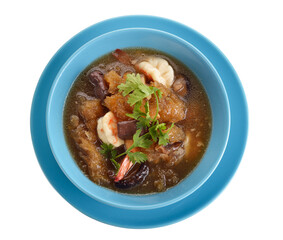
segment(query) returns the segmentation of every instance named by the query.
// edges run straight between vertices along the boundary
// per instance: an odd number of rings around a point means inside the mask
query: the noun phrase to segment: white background
[[[0,6],[0,82],[1,125],[0,137],[1,141],[0,194],[0,239],[162,239],[283,239],[283,209],[282,205],[283,175],[283,126],[283,91],[282,87],[283,75],[282,59],[283,51],[283,9],[279,1],[169,1],[162,0],[98,1],[1,1]],[[83,29],[99,21],[109,18],[128,14],[142,14],[162,16],[184,23],[204,35],[217,45],[229,59],[236,70],[243,84],[249,104],[250,124],[248,143],[242,162],[235,176],[222,194],[206,208],[192,217],[176,224],[156,229],[138,230],[124,229],[103,224],[87,217],[68,204],[51,186],[40,169],[32,147],[29,125],[30,110],[32,98],[37,82],[44,68],[55,52],[70,38]]]

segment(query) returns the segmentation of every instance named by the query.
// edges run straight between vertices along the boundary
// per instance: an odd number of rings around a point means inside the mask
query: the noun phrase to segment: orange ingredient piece
[[[182,128],[179,127],[175,125],[173,127],[168,134],[169,136],[169,142],[171,143],[180,142],[184,141],[186,137],[185,133]],[[168,124],[167,127],[168,128],[172,125]]]
[[[127,102],[128,96],[124,97],[121,93],[118,93],[111,96],[106,97],[106,98],[104,101],[106,107],[117,117],[118,121],[123,121],[130,120],[133,119],[125,115],[128,113],[132,113],[133,111],[133,107],[130,106]]]
[[[78,148],[80,157],[85,161],[88,167],[88,173],[90,178],[95,182],[99,184],[105,183],[109,183],[110,181],[109,177],[108,176],[108,169],[104,157],[100,154],[99,150],[93,142],[89,137],[89,132],[85,130],[83,125],[82,124],[72,131],[72,135],[75,141]]]
[[[96,132],[97,123],[97,119],[101,117],[105,114],[105,111],[102,105],[101,106],[101,102],[99,99],[96,99],[92,100],[87,100],[81,103],[83,104],[79,105],[78,110],[86,125],[88,129],[94,133],[95,132]]]
[[[119,86],[120,84],[125,82],[125,79],[123,78],[113,70],[111,70],[111,71],[105,74],[104,77],[105,81],[108,83],[109,87],[108,91],[112,94],[113,94],[117,93],[119,89],[117,88],[118,84]]]
[[[185,104],[172,90],[157,82],[151,82],[150,86],[154,86],[160,89],[162,93],[162,97],[159,101],[159,117],[160,115],[159,121],[162,122],[173,122],[175,123],[185,119],[186,115],[186,106]],[[156,105],[156,99],[152,97],[150,100],[150,106],[152,106]]]

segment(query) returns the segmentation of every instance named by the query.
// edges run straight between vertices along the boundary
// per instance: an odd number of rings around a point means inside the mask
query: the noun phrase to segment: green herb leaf
[[[146,85],[142,83],[143,84],[139,84],[139,87],[138,85],[140,91],[144,93],[146,96],[149,96],[154,93],[154,88],[150,86]]]
[[[141,136],[140,136],[142,129],[138,129],[134,135],[133,136],[133,144],[123,153],[117,156],[117,158],[127,154],[131,154],[132,153],[131,150],[137,147],[144,148],[149,148],[153,143],[152,141],[149,133],[145,134]]]
[[[157,90],[153,90],[157,93],[159,99],[163,98],[162,97],[162,93],[160,89],[156,88],[155,89]]]
[[[137,127],[139,129],[147,129],[145,128],[150,127],[150,125],[153,120],[150,115],[149,108],[149,103],[147,100],[144,106],[145,112],[145,116],[141,116],[138,118]]]
[[[122,95],[125,96],[129,94],[133,91],[137,89],[140,84],[143,84],[140,78],[140,76],[138,73],[137,75],[133,74],[127,74],[126,83],[123,83],[118,86],[119,91],[122,92]]]
[[[160,131],[159,130],[159,134],[158,138],[159,138],[158,144],[161,145],[165,145],[169,143],[169,133],[172,128],[173,128],[174,124],[173,122],[169,129],[166,130],[166,132],[161,131],[166,129],[166,127]]]
[[[107,159],[111,159],[110,160],[116,169],[118,171],[120,167],[120,164],[119,163],[115,161],[115,159],[117,156],[117,151],[112,144],[110,144],[102,143],[101,146],[102,150],[101,148],[100,153],[106,157]]]
[[[107,158],[109,158],[113,157],[113,155],[117,154],[117,151],[115,150],[113,145],[111,144],[102,143],[101,146],[102,150],[101,148],[100,152],[102,154]]]
[[[166,130],[166,124],[164,123],[159,124],[158,120],[155,125],[153,125],[149,128],[149,132],[154,142],[158,142],[159,145],[165,145],[169,143],[169,133],[172,128],[174,125],[174,123],[173,122],[169,129]],[[164,131],[165,130],[167,131]]]
[[[157,143],[158,138],[160,137],[160,133],[161,131],[166,129],[166,127],[165,123],[163,123],[159,124],[158,120],[155,125],[153,125],[149,128],[149,132],[151,136],[155,143],[156,141]]]
[[[142,104],[141,100],[140,102],[137,102],[134,107],[133,112],[132,114],[126,114],[127,116],[132,118],[138,120],[139,116],[140,117],[146,116],[146,113],[142,112],[140,109],[140,108]]]
[[[139,119],[138,117],[137,128],[140,129],[145,129],[150,126],[151,119],[147,119],[147,118],[140,117]]]
[[[156,129],[156,125],[154,125],[149,128],[149,132],[154,142],[157,142],[158,136]]]
[[[149,109],[149,103],[150,102],[146,101],[145,105],[144,105],[146,117],[147,119],[151,119]]]
[[[131,162],[136,163],[142,163],[146,161],[147,161],[147,155],[141,152],[129,152],[128,155]]]
[[[128,116],[139,121],[137,123],[137,128],[140,129],[145,129],[148,127],[150,127],[150,123],[152,120],[149,113],[149,103],[150,102],[146,101],[144,106],[145,112],[142,112],[140,109],[142,102],[140,101],[135,104],[134,109],[132,114],[125,114]]]
[[[149,148],[152,144],[153,143],[150,139],[150,135],[148,133],[141,136],[140,135],[142,130],[140,129],[138,129],[134,135],[133,138],[133,142],[134,142],[132,146],[134,146],[133,149],[134,147]]]
[[[134,135],[133,138],[133,143],[131,147],[129,147],[125,153],[126,155],[127,153],[130,159],[133,163],[139,163],[143,162],[147,160],[147,156],[143,153],[139,152],[131,152],[131,150],[137,147],[144,148],[149,148],[152,144],[153,143],[151,139],[150,141],[150,137],[149,133],[140,136],[142,130],[140,129],[138,129]]]
[[[132,93],[130,94],[128,99],[128,103],[132,106],[138,102],[143,100],[143,99],[147,97],[147,95],[146,95],[138,89],[136,90]]]
[[[118,172],[120,168],[120,164],[113,158],[110,159],[110,160],[114,166],[117,171]]]
[[[119,91],[123,93],[121,94],[124,96],[129,95],[128,102],[131,106],[132,106],[138,102],[142,101],[143,99],[148,97],[149,96],[154,93],[153,87],[148,86],[146,85],[142,82],[139,74],[136,74],[136,76],[133,72],[133,74],[127,74],[126,83],[123,83],[118,86]]]

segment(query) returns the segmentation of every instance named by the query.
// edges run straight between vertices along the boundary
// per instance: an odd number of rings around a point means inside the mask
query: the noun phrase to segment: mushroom
[[[182,97],[186,97],[188,94],[190,87],[190,82],[187,76],[182,74],[178,74],[175,78],[175,80],[172,86],[173,90],[180,96]]]
[[[119,138],[124,139],[132,139],[132,138],[135,133],[137,129],[136,124],[137,121],[135,120],[130,120],[128,121],[124,121],[118,122],[117,127],[118,125],[118,134]]]
[[[149,167],[145,164],[141,164],[137,171],[135,172],[130,173],[125,177],[122,180],[115,182],[115,186],[119,188],[124,189],[132,188],[141,184],[149,174]]]
[[[88,77],[90,82],[94,87],[94,93],[95,97],[100,99],[103,100],[108,94],[108,87],[106,81],[104,80],[104,76],[102,72],[98,70],[94,70],[88,74]]]

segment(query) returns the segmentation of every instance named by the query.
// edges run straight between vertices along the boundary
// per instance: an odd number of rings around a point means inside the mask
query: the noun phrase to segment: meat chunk
[[[80,124],[77,128],[72,131],[72,135],[78,148],[80,157],[84,160],[88,167],[88,170],[89,176],[95,183],[102,184],[109,183],[110,181],[109,177],[108,176],[108,171],[106,163],[106,159],[101,155],[98,149],[93,142],[93,140],[90,136],[88,131],[84,128],[83,124]]]
[[[128,104],[127,102],[128,96],[124,97],[121,93],[118,93],[111,96],[107,96],[104,102],[106,107],[112,112],[113,112],[116,117],[118,118],[118,122],[121,121],[131,120],[133,119],[125,115],[133,112],[133,107]]]
[[[95,118],[98,118],[104,115],[104,111],[105,112],[101,104],[101,101],[97,99],[92,99],[94,100],[87,100],[83,102],[82,103],[79,107],[79,112],[83,118],[87,121],[91,120]]]
[[[179,127],[175,125],[173,127],[168,134],[169,136],[169,142],[172,143],[178,142],[182,142],[184,141],[186,137],[185,133],[182,128]],[[170,127],[170,123],[169,125],[167,124],[168,125],[167,128]]]
[[[173,90],[180,96],[182,97],[186,97],[188,95],[190,87],[190,82],[188,77],[182,74],[178,74],[172,86]]]
[[[83,104],[79,105],[78,110],[85,123],[89,130],[94,131],[95,131],[97,124],[97,119],[104,115],[105,111],[100,102],[100,100],[96,99],[92,100],[87,100],[81,103]]]
[[[181,161],[182,161],[185,154],[184,144],[179,142],[180,143],[175,142],[177,143],[169,144],[165,147],[154,144],[149,148],[145,149],[139,147],[139,151],[144,153],[147,155],[149,163],[150,162],[156,164],[163,161],[166,165],[166,166],[170,167],[176,165]]]
[[[125,82],[125,78],[123,78],[113,70],[111,70],[111,71],[105,74],[104,78],[107,83],[108,83],[109,87],[108,91],[112,94],[118,93],[119,88],[118,90],[117,86],[120,85],[120,84]]]
[[[180,99],[178,97],[170,88],[167,88],[163,85],[157,82],[151,82],[151,85],[156,87],[160,89],[162,92],[162,97],[159,101],[159,117],[160,115],[159,121],[162,122],[174,122],[174,123],[178,122],[182,120],[186,117],[186,106],[184,102]],[[155,98],[151,98],[150,101],[150,107],[154,107],[156,104]]]
[[[87,100],[81,103],[81,105],[79,105],[78,110],[85,123],[87,127],[91,132],[96,133],[97,123],[97,119],[103,116],[105,112],[105,111],[102,105],[101,106],[101,101],[98,99],[94,99],[92,100]]]

